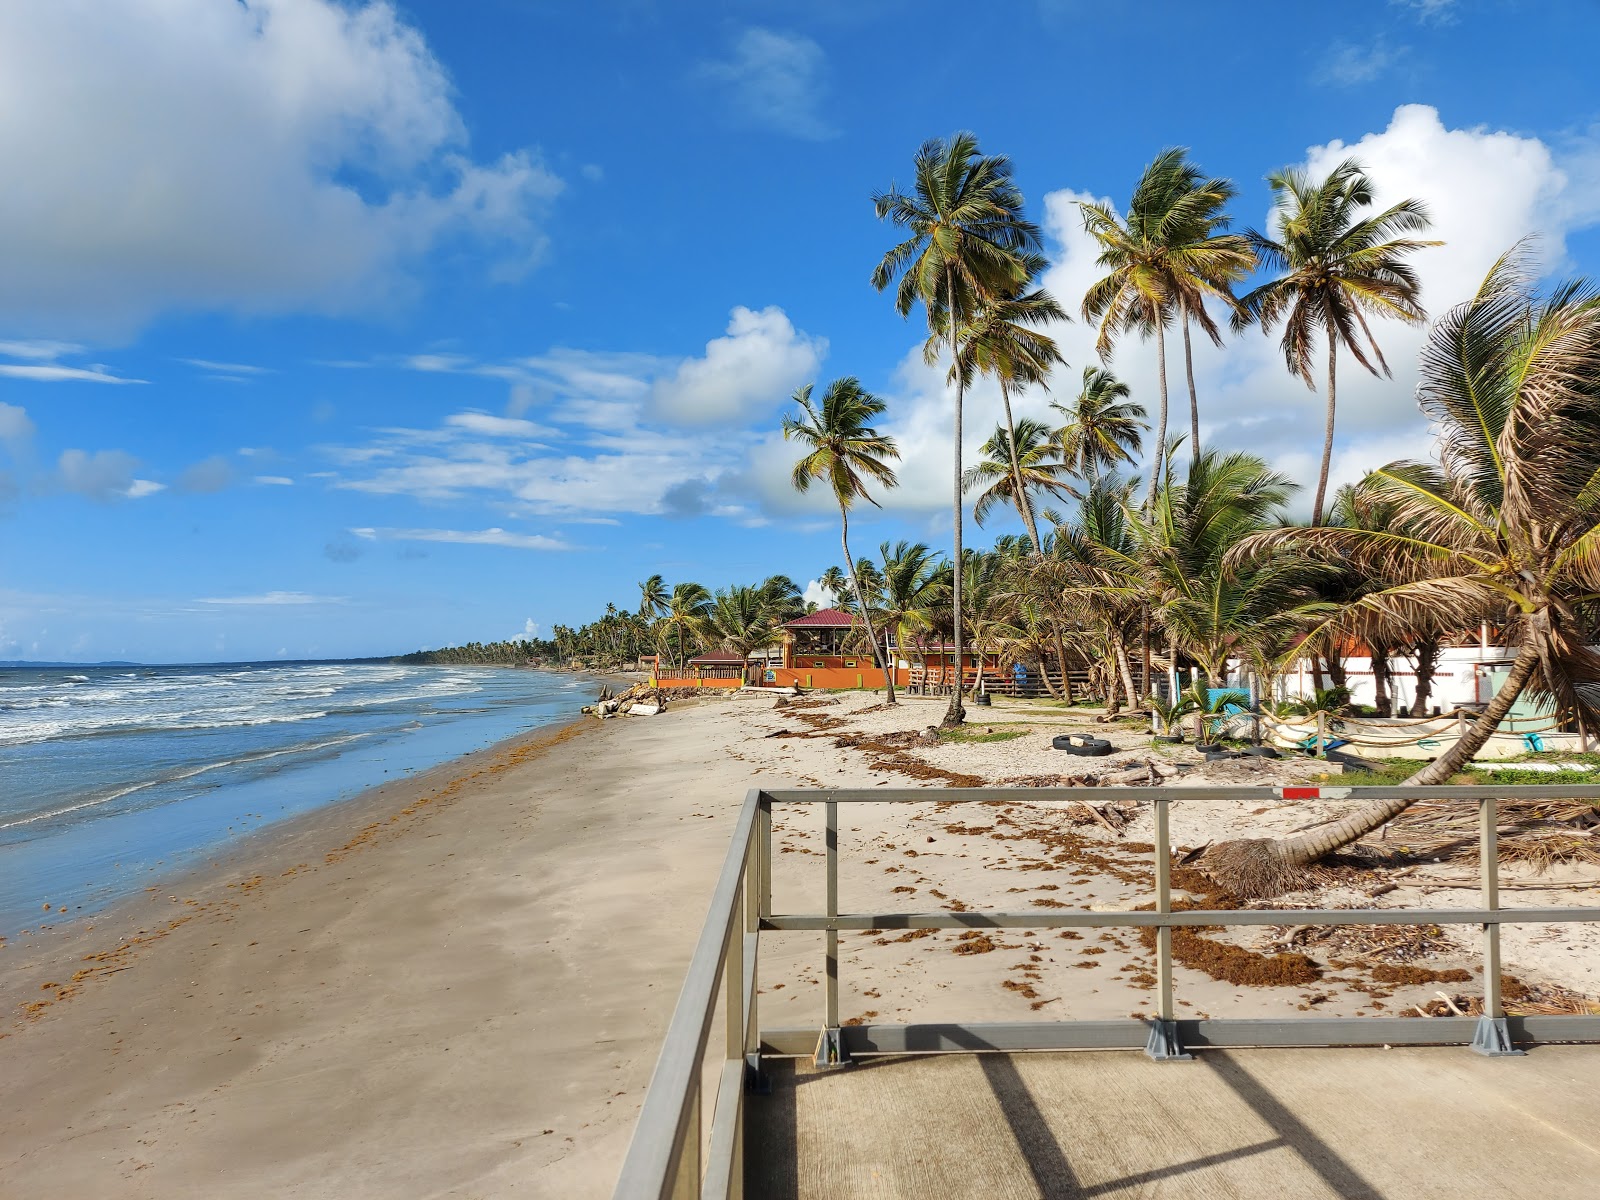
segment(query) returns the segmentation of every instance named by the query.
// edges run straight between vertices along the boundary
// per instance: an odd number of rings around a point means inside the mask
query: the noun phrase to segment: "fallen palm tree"
[[[1573,283],[1540,300],[1529,293],[1520,247],[1497,262],[1474,299],[1452,310],[1434,326],[1422,353],[1418,401],[1438,433],[1438,463],[1398,462],[1375,472],[1360,485],[1366,497],[1391,515],[1379,528],[1290,528],[1256,535],[1238,547],[1236,561],[1297,550],[1370,565],[1383,578],[1398,581],[1345,605],[1313,630],[1311,637],[1367,624],[1400,628],[1444,622],[1466,629],[1492,616],[1518,651],[1507,676],[1483,712],[1451,747],[1403,782],[1405,787],[1444,784],[1468,764],[1526,692],[1583,729],[1600,729],[1600,714],[1584,687],[1600,682],[1600,657],[1588,648],[1595,594],[1600,593],[1600,303],[1592,289]],[[1416,803],[1410,798],[1377,800],[1340,820],[1281,839],[1247,839],[1216,844],[1203,857],[1203,870],[1238,896],[1269,896],[1295,887],[1307,866],[1385,826]]]

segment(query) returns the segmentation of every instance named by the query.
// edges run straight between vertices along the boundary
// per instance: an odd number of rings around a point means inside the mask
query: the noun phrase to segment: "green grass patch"
[[[1020,728],[975,727],[969,725],[952,729],[940,731],[941,742],[965,743],[996,743],[1010,741],[1026,736],[1031,730]]]
[[[1363,770],[1347,770],[1340,774],[1330,774],[1319,777],[1320,781],[1340,786],[1398,786],[1426,764],[1422,760],[1398,758],[1385,760],[1375,760],[1374,768]]]

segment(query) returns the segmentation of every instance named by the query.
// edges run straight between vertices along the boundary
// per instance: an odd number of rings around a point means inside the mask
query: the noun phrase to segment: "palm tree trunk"
[[[1137,693],[1134,684],[1129,654],[1123,641],[1119,638],[1116,645],[1116,659],[1122,682],[1127,694],[1130,706],[1136,703]]]
[[[1155,326],[1158,360],[1159,416],[1146,503],[1149,519],[1153,519],[1155,498],[1158,490],[1163,466],[1166,460],[1166,434],[1168,422],[1168,388],[1164,340],[1164,324],[1158,319]]]
[[[1416,643],[1416,661],[1413,703],[1409,715],[1415,718],[1426,717],[1434,681],[1440,653],[1440,640],[1437,634],[1431,634]]]
[[[1009,387],[1003,376],[1000,381],[1000,389],[1008,438],[1008,449],[1016,504],[1036,553],[1042,555],[1042,546],[1024,484],[1016,443],[1015,425],[1009,398]]]
[[[866,604],[853,559],[848,548],[848,508],[841,501],[841,543],[846,565],[874,657],[883,671],[886,685],[886,705],[897,704],[892,673],[884,658],[871,622],[870,612]]]
[[[1201,862],[1205,870],[1239,896],[1272,895],[1303,883],[1298,870],[1386,825],[1416,802],[1410,799],[1396,798],[1372,802],[1343,819],[1281,840],[1252,839],[1222,843],[1208,851]],[[1401,786],[1427,787],[1442,784],[1463,767],[1488,740],[1523,691],[1538,664],[1538,649],[1530,637],[1520,648],[1509,675],[1483,712],[1454,746],[1405,780]]]
[[[958,315],[954,271],[947,271],[947,296],[952,364],[956,369],[956,388],[953,429],[954,480],[953,489],[953,539],[954,561],[952,595],[953,639],[955,662],[955,684],[943,723],[947,728],[964,724],[965,713],[962,696],[963,663],[962,640],[963,511],[962,462],[964,381],[959,366]]]
[[[1375,708],[1378,716],[1386,718],[1392,716],[1393,703],[1390,690],[1390,673],[1387,647],[1369,637],[1370,660],[1374,679]]]
[[[1329,477],[1335,427],[1336,387],[1336,353],[1337,339],[1330,330],[1329,336],[1326,417],[1325,426],[1325,437],[1318,484],[1311,523],[1314,527],[1322,524],[1325,496]]]
[[[1192,354],[1188,316],[1186,310],[1183,315],[1183,344],[1187,382],[1190,400],[1191,434],[1191,461],[1197,458],[1200,452],[1200,437],[1198,419],[1198,402],[1192,362]]]

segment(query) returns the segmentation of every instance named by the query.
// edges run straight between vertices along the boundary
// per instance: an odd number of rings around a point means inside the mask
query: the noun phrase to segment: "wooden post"
[[[1326,713],[1320,709],[1316,715],[1316,744],[1315,755],[1325,759],[1327,755],[1326,738]]]

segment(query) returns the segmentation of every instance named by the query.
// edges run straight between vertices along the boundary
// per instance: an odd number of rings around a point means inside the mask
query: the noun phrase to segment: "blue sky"
[[[368,4],[313,0],[12,0],[0,10],[0,156],[11,178],[0,207],[0,658],[190,660],[381,654],[580,622],[654,572],[716,586],[784,571],[805,583],[839,558],[836,527],[821,499],[792,497],[777,423],[796,385],[853,373],[887,399],[905,485],[853,525],[858,550],[901,535],[946,545],[950,397],[919,355],[920,336],[866,280],[894,232],[874,221],[869,195],[900,179],[922,139],[970,127],[988,151],[1009,154],[1055,263],[1047,283],[1074,310],[1094,272],[1074,201],[1124,201],[1140,168],[1165,145],[1188,145],[1206,170],[1238,180],[1240,225],[1266,222],[1268,169],[1361,157],[1384,199],[1421,196],[1447,245],[1418,259],[1430,311],[1463,299],[1497,253],[1530,232],[1550,273],[1600,272],[1600,95],[1591,65],[1600,19],[1592,3],[1356,0],[1342,6],[1150,3],[1137,10],[1065,0],[1019,3],[967,33],[972,6],[888,0],[674,4],[629,0]],[[1196,356],[1205,438],[1261,452],[1294,477],[1313,484],[1321,399],[1287,378],[1271,342],[1256,333]],[[1410,397],[1419,330],[1380,328],[1396,380],[1343,380],[1336,474],[1345,479],[1429,444]],[[1152,348],[1130,341],[1111,363],[1153,407]],[[1057,331],[1072,368],[1056,384],[1062,400],[1092,352],[1081,321]],[[995,396],[982,386],[970,398],[971,449],[993,427]],[[1043,394],[1022,397],[1021,411],[1048,414]]]

